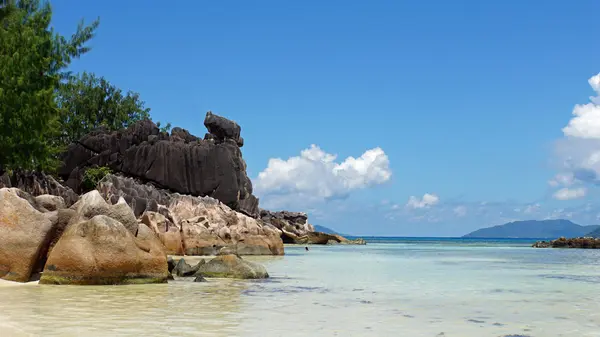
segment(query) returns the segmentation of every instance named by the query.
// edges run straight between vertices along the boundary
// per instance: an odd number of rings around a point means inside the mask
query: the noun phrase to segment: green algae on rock
[[[202,276],[210,278],[212,277],[217,278],[257,279],[269,278],[269,275],[264,266],[243,260],[241,257],[233,254],[227,255],[220,255],[208,262],[200,266],[195,276]]]

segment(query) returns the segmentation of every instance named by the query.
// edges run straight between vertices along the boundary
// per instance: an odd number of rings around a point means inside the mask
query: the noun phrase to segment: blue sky
[[[587,224],[597,223],[600,211],[594,179],[573,179],[573,172],[600,171],[589,159],[600,148],[593,120],[600,117],[589,97],[595,94],[587,80],[600,72],[600,48],[596,20],[600,10],[600,2],[593,0],[567,1],[300,1],[183,1],[165,7],[165,1],[80,1],[54,0],[54,27],[63,34],[71,34],[81,17],[89,21],[100,16],[101,23],[90,53],[72,65],[75,71],[87,70],[103,76],[119,87],[140,92],[155,120],[168,121],[203,136],[203,116],[208,109],[239,122],[246,141],[242,151],[263,206],[309,212],[312,222],[353,234],[455,236],[480,227],[518,219],[562,217]],[[565,133],[576,104],[592,104],[591,111]],[[350,156],[360,159],[335,166]],[[337,155],[336,159],[326,163],[327,154]],[[295,158],[315,144],[304,158]],[[550,182],[559,173],[560,182]]]

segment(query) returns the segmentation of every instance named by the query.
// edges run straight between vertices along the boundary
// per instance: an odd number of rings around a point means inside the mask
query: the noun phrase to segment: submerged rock
[[[253,279],[259,279],[268,278],[269,276],[264,266],[254,263],[246,261],[236,255],[230,254],[232,255],[221,255],[214,258],[210,261],[204,264],[198,269],[197,276],[224,278]]]
[[[207,282],[207,280],[201,275],[196,275],[194,281],[195,282]]]

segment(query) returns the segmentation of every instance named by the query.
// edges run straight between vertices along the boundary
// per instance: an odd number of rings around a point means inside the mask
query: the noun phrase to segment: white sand
[[[4,288],[5,287],[24,286],[28,286],[37,285],[39,281],[35,281],[24,283],[9,281],[1,279],[0,280],[0,287]],[[1,333],[0,336],[3,336]]]

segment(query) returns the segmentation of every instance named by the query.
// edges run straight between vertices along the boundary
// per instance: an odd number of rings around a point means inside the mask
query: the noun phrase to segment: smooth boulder
[[[221,255],[214,258],[210,261],[200,266],[195,276],[221,278],[252,279],[261,279],[268,278],[269,275],[264,266],[254,263],[246,261],[234,254],[228,255]]]
[[[42,213],[37,210],[25,199],[20,196],[23,192],[15,188],[1,188],[0,193],[0,278],[11,281],[28,282],[36,266],[41,253],[50,242],[53,229],[52,221]]]
[[[160,243],[152,231],[143,224],[139,226],[137,238],[120,222],[105,215],[96,215],[90,219],[70,225],[50,252],[40,283],[45,284],[105,285],[156,283],[166,283],[169,275],[166,255]]]
[[[35,197],[35,198],[38,204],[44,208],[49,211],[57,211],[58,209],[62,209],[66,208],[66,204],[63,198],[59,196],[45,194]]]

